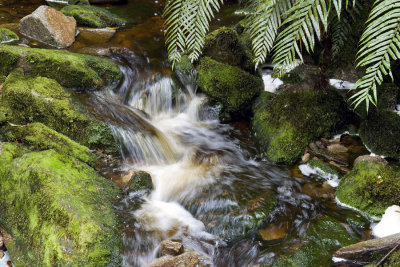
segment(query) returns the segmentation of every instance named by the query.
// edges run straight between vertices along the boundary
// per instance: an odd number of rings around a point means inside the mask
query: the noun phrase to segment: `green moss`
[[[334,168],[330,165],[322,161],[312,159],[314,160],[312,160],[306,163],[312,168],[318,169],[317,170],[318,175],[323,176],[333,176],[340,177],[340,173]]]
[[[112,202],[119,191],[114,184],[98,176],[94,170],[84,163],[66,155],[62,155],[52,150],[45,151],[28,153],[18,158],[14,157],[7,176],[0,172],[0,223],[16,238],[15,245],[11,246],[10,250],[14,258],[18,259],[30,266],[104,266],[108,264],[112,266],[119,266],[119,249],[120,241],[117,232],[117,220],[113,211]],[[15,151],[15,145],[7,145],[13,148]],[[2,152],[0,159],[4,157]]]
[[[0,45],[0,76],[6,76],[15,68],[22,68],[25,74],[32,76],[40,76],[54,79],[64,87],[89,90],[90,89],[99,89],[105,86],[114,86],[121,78],[121,74],[119,68],[112,60],[88,55],[70,53],[58,50],[28,48],[16,46]]]
[[[76,20],[78,26],[84,26],[97,28],[114,27],[124,26],[125,21],[117,16],[106,9],[92,6],[74,5],[69,5],[60,10],[64,15],[69,16],[73,16]]]
[[[59,153],[71,156],[91,165],[93,165],[96,158],[90,151],[87,147],[81,145],[73,141],[67,137],[49,128],[41,123],[34,123],[24,126],[9,126],[6,132],[8,141],[18,141],[24,144],[31,150],[39,151],[44,150],[53,149]]]
[[[273,265],[277,267],[284,266],[301,267],[305,266],[310,267],[331,266],[331,260],[332,255],[337,249],[355,243],[359,240],[346,231],[345,227],[340,224],[340,222],[327,216],[324,216],[314,223],[310,225],[305,234],[305,239],[304,244],[300,248],[286,256],[280,257]]]
[[[376,154],[399,159],[400,157],[400,116],[394,112],[386,111],[372,112],[367,119],[361,124],[359,131],[360,136],[362,140],[366,147]]]
[[[252,126],[261,144],[261,146],[266,152],[267,157],[274,162],[294,163],[302,154],[306,146],[312,141],[323,136],[329,136],[332,134],[344,124],[343,120],[347,111],[347,107],[342,98],[336,91],[330,90],[326,93],[310,90],[297,92],[295,91],[286,91],[274,96],[264,94],[261,100],[257,100],[258,105],[255,106],[255,113],[252,122]]]
[[[183,73],[190,73],[194,71],[195,70],[193,65],[190,60],[188,56],[183,56],[179,62],[177,63],[176,68]]]
[[[96,120],[82,113],[82,107],[77,104],[72,103],[70,93],[62,88],[55,80],[42,77],[35,77],[35,78],[24,76],[21,69],[17,69],[7,77],[6,81],[3,85],[2,93],[0,96],[0,115],[4,124],[5,121],[17,125],[24,125],[28,123],[41,122],[52,129],[65,135],[83,145],[87,145],[93,148],[99,148],[117,152],[118,148],[112,136],[110,128],[104,123]],[[9,128],[5,127],[0,130],[1,135],[10,135],[6,132]]]
[[[6,28],[0,28],[0,43],[9,43],[14,41],[19,40],[19,37],[12,31]]]
[[[152,190],[153,188],[152,178],[150,174],[146,172],[142,171],[138,171],[140,172],[135,173],[129,186],[130,191],[145,190]]]
[[[221,27],[221,28],[208,34],[205,39],[205,43],[203,51],[203,55],[211,58],[222,63],[223,63],[241,68],[249,72],[254,73],[255,71],[254,66],[251,59],[251,50],[247,49],[245,45],[240,41],[239,36],[235,30],[230,28],[225,27]]]
[[[201,60],[199,67],[198,68],[198,84],[207,95],[221,103],[226,111],[231,112],[237,112],[250,109],[252,101],[262,91],[264,86],[261,78],[250,74],[238,68],[218,62],[210,58],[206,57]]]
[[[392,205],[400,205],[400,200],[398,197],[400,194],[400,173],[391,166],[383,166],[382,164],[370,162],[361,162],[354,167],[353,170],[343,177],[340,182],[336,192],[336,196],[340,202],[358,209],[372,217],[379,217],[385,212],[386,208]]]

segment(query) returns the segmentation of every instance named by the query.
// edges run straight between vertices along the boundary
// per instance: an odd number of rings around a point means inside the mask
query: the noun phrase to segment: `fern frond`
[[[296,53],[298,55],[301,61],[303,61],[298,41],[301,41],[307,51],[308,52],[312,52],[315,45],[315,36],[319,41],[321,38],[322,32],[327,30],[328,17],[330,4],[329,0],[298,0],[287,12],[288,17],[286,18],[281,27],[285,27],[283,31],[278,34],[274,48],[273,62],[276,63],[274,70],[274,75],[281,76],[289,69],[295,66]]]
[[[168,0],[163,15],[166,19],[164,23],[165,27],[165,40],[170,60],[174,66],[175,62],[180,62],[181,54],[185,50],[189,52],[189,58],[193,61],[198,58],[204,45],[204,40],[209,28],[209,23],[214,16],[214,13],[219,11],[222,0]]]
[[[281,14],[285,13],[292,6],[292,2],[289,0],[273,0],[269,1],[261,0],[256,0],[252,12],[248,15],[247,19],[249,22],[249,31],[252,41],[253,52],[255,56],[254,61],[256,65],[264,63],[266,58],[267,54],[271,52],[274,43],[278,32],[278,28],[281,26],[282,22]]]
[[[355,2],[354,5],[349,6],[346,10],[342,11],[342,15],[340,16],[336,14],[333,16],[330,22],[331,27],[330,27],[332,34],[332,54],[335,58],[341,51],[346,43],[348,46],[348,42],[354,42],[355,48],[357,44],[352,40],[351,36],[352,30],[353,32],[354,23],[361,17],[361,13],[365,7],[364,5],[359,2]],[[347,2],[349,0],[340,0]]]
[[[370,103],[377,105],[377,86],[383,82],[383,77],[389,75],[393,79],[391,70],[390,61],[400,59],[400,0],[376,0],[367,22],[367,26],[360,39],[360,48],[357,54],[357,58],[358,62],[357,67],[362,66],[367,67],[365,75],[359,80],[356,83],[352,89],[360,89],[357,93],[351,97],[356,107],[364,101],[368,110]]]

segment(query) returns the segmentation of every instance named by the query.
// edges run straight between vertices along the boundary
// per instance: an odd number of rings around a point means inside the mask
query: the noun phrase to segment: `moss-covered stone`
[[[87,147],[81,145],[73,141],[67,137],[49,128],[45,125],[41,123],[34,123],[24,126],[8,126],[6,130],[3,130],[6,134],[7,141],[17,141],[22,143],[28,147],[31,151],[39,151],[53,149],[59,153],[71,156],[91,165],[93,164],[96,158]]]
[[[194,65],[191,62],[188,56],[184,55],[181,59],[177,64],[176,67],[179,71],[186,74],[190,74],[191,72],[195,71]]]
[[[14,41],[19,40],[19,37],[12,31],[6,28],[0,28],[0,43],[9,43]]]
[[[88,145],[92,148],[98,148],[115,150],[116,145],[113,139],[111,131],[107,125],[92,118],[83,113],[83,108],[77,104],[72,102],[70,93],[65,90],[54,80],[42,77],[37,77],[33,78],[24,76],[21,69],[17,69],[7,77],[2,89],[2,93],[0,96],[0,105],[2,107],[4,118],[2,120],[15,125],[24,125],[28,123],[41,122],[52,129],[65,135],[83,145]],[[1,131],[3,135],[7,135],[7,127],[3,127]]]
[[[394,112],[386,111],[372,112],[365,121],[361,125],[359,131],[360,136],[362,140],[366,147],[376,154],[396,158],[400,158],[400,116]]]
[[[400,200],[398,196],[400,195],[400,172],[392,167],[390,166],[384,166],[378,163],[364,161],[356,165],[353,170],[343,177],[340,182],[336,192],[336,196],[340,202],[360,210],[368,215],[372,217],[381,217],[384,213],[387,207],[394,205],[400,205]]]
[[[9,245],[9,250],[17,262],[24,263],[23,266],[119,266],[120,262],[119,253],[120,238],[117,232],[117,218],[113,211],[112,203],[119,191],[113,183],[98,176],[92,168],[70,156],[62,155],[53,150],[33,152],[20,156],[17,145],[12,144],[3,144],[3,151],[0,155],[0,161],[8,161],[8,164],[0,165],[0,223],[11,234],[16,238],[15,244]]]
[[[137,171],[139,172],[134,173],[130,184],[129,186],[129,190],[133,191],[144,190],[152,190],[153,188],[152,178],[150,174],[146,172],[142,171]]]
[[[310,226],[306,232],[305,235],[304,245],[293,252],[288,252],[289,255],[280,257],[275,261],[273,266],[280,267],[280,266],[301,267],[305,266],[310,267],[330,266],[332,263],[331,259],[333,252],[340,248],[357,242],[358,240],[346,231],[346,228],[337,221],[327,216],[324,216]]]
[[[257,100],[254,109],[255,114],[252,120],[252,126],[268,158],[273,162],[294,163],[302,154],[306,146],[312,141],[324,136],[327,137],[334,133],[343,125],[347,107],[341,96],[335,90],[329,90],[325,93],[320,91],[310,90],[304,91],[285,91],[272,97],[270,94],[261,94],[261,100]]]
[[[253,99],[260,94],[264,87],[263,81],[260,77],[252,75],[238,68],[222,63],[216,61],[208,57],[204,57],[201,61],[198,67],[198,77],[197,82],[201,89],[210,97],[222,103],[224,110],[232,113],[249,110]]]
[[[106,9],[92,6],[76,5],[71,5],[64,7],[61,11],[64,15],[69,16],[73,16],[76,20],[78,26],[84,26],[97,28],[114,27],[119,27],[124,25],[125,21],[117,16]]]
[[[251,59],[251,50],[247,49],[245,45],[240,41],[239,36],[235,30],[227,27],[223,27],[219,29],[208,34],[205,39],[205,43],[203,51],[203,55],[211,58],[222,63],[223,63],[241,68],[249,72],[254,73],[255,69]]]
[[[57,50],[28,48],[16,46],[0,45],[0,76],[7,76],[14,68],[22,68],[27,75],[34,76],[40,76],[54,79],[64,87],[87,90],[94,89],[99,89],[105,86],[115,86],[121,78],[121,73],[118,67],[112,60],[93,56],[66,52]]]

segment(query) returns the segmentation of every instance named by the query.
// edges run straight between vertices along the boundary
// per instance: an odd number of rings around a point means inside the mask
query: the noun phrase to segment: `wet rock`
[[[301,246],[287,251],[285,255],[278,257],[273,266],[279,267],[284,266],[302,267],[305,266],[315,267],[320,266],[331,266],[331,257],[332,253],[341,247],[349,245],[357,242],[357,239],[353,237],[349,234],[344,226],[343,226],[336,220],[327,216],[323,216],[315,222],[311,224],[305,233],[303,238],[304,240]]]
[[[161,242],[161,254],[164,256],[169,255],[173,256],[177,256],[183,253],[184,252],[184,248],[182,243],[169,240],[165,240]]]
[[[6,43],[10,43],[19,40],[19,37],[12,31],[6,28],[0,28],[0,42],[1,44]]]
[[[239,36],[235,30],[227,27],[223,27],[210,33],[206,36],[205,43],[203,50],[203,55],[211,58],[222,63],[241,68],[247,72],[254,73],[254,66],[251,59],[251,51],[247,49],[240,41]]]
[[[80,33],[79,32],[78,40],[85,43],[90,43],[94,41],[97,43],[105,43],[109,41],[114,35],[117,31],[115,29],[101,28],[100,29],[96,28],[87,28],[79,27],[78,29]]]
[[[361,125],[359,131],[360,136],[363,142],[367,148],[376,154],[399,159],[400,157],[400,116],[394,112],[386,111],[379,111],[371,114]]]
[[[21,19],[19,28],[21,34],[29,38],[57,48],[65,48],[71,46],[75,40],[76,28],[76,22],[74,18],[65,16],[60,12],[48,6],[41,6],[31,14]]]
[[[331,186],[336,187],[338,183],[340,175],[340,173],[334,168],[333,168],[328,164],[324,162],[319,160],[314,159],[304,164],[299,166],[300,171],[301,169],[302,174],[308,176],[312,175],[316,175],[319,180],[322,181],[327,181]]]
[[[400,173],[394,168],[390,166],[385,166],[379,163],[363,161],[357,164],[352,171],[345,175],[340,182],[336,192],[336,196],[339,201],[345,204],[360,210],[368,215],[372,217],[381,217],[384,213],[387,207],[393,205],[399,205],[400,203],[399,197],[400,193]]]
[[[117,16],[106,9],[92,6],[70,5],[60,9],[62,13],[67,16],[71,16],[75,18],[78,26],[83,26],[97,28],[115,27],[119,27],[124,26],[126,22],[122,19]]]
[[[82,113],[83,107],[76,103],[72,102],[70,93],[65,90],[54,80],[42,77],[37,77],[33,78],[23,75],[21,70],[17,69],[6,78],[0,97],[0,106],[4,112],[5,120],[15,125],[20,125],[15,127],[10,125],[0,128],[0,134],[6,137],[10,140],[18,140],[36,148],[47,149],[52,148],[66,153],[79,154],[79,158],[84,161],[90,162],[92,161],[86,148],[81,147],[77,144],[74,146],[72,141],[54,131],[60,132],[83,145],[86,145],[92,148],[99,148],[112,151],[119,151],[108,125]],[[44,124],[34,124],[23,128],[17,129],[19,126],[35,122],[40,122]],[[62,148],[66,145],[70,145],[70,148]]]
[[[34,152],[29,151],[21,145],[6,143],[0,156],[0,215],[2,219],[2,224],[13,233],[16,241],[6,245],[17,266],[21,266],[28,261],[32,266],[70,266],[78,262],[84,266],[120,266],[120,260],[119,249],[121,240],[118,231],[118,222],[113,206],[113,201],[119,192],[118,188],[112,182],[100,177],[94,169],[70,156],[60,154],[53,150]],[[95,239],[97,244],[92,245]]]
[[[324,149],[326,147],[322,141],[316,141],[315,143],[318,148],[320,149]]]
[[[341,248],[334,253],[333,257],[339,258],[344,260],[348,264],[366,265],[381,259],[384,256],[400,242],[400,234],[397,234],[386,237],[377,239],[373,239],[361,242],[345,247]]]
[[[363,155],[364,156],[360,156],[355,159],[353,165],[354,167],[361,162],[365,161],[370,162],[380,163],[381,164],[385,166],[389,163],[384,159],[379,156]]]
[[[55,79],[58,83],[64,87],[85,90],[97,90],[107,86],[115,86],[121,78],[121,73],[116,63],[109,59],[86,55],[65,52],[57,50],[28,48],[5,45],[0,45],[0,56],[2,59],[0,62],[0,76],[7,76],[14,68],[22,68],[25,74],[32,76],[40,76]]]
[[[244,112],[250,108],[252,100],[262,91],[264,86],[261,78],[250,74],[238,68],[222,63],[216,61],[208,57],[204,57],[201,61],[198,67],[198,77],[197,81],[200,88],[209,96],[213,99],[222,103],[224,111],[232,113]]]
[[[317,144],[313,142],[309,144],[309,148],[313,151],[315,151],[319,149],[317,145],[315,145]]]
[[[311,158],[311,154],[309,153],[305,153],[302,158],[302,162],[304,163],[308,162]]]
[[[142,171],[136,171],[132,173],[132,177],[130,185],[129,184],[129,189],[133,191],[142,190],[153,190],[153,187],[152,178],[150,174],[146,172]]]
[[[326,149],[320,149],[316,151],[312,151],[314,152],[312,153],[320,158],[325,160],[329,162],[334,162],[340,166],[343,167],[348,167],[349,165],[349,155],[346,153],[333,153],[329,151]]]
[[[328,151],[335,154],[344,153],[348,151],[348,150],[349,149],[344,146],[340,144],[332,144],[327,147],[327,149]]]
[[[272,97],[269,97],[254,109],[254,116],[252,120],[252,126],[255,131],[263,149],[266,153],[268,159],[274,162],[279,162],[292,164],[301,157],[302,153],[309,143],[323,136],[330,136],[340,125],[344,124],[344,119],[348,110],[342,97],[336,91],[330,90],[326,93],[313,90],[307,90],[305,91],[284,91]],[[260,98],[265,98],[264,94],[261,94]]]
[[[186,251],[182,254],[174,257],[164,257],[157,259],[148,265],[148,267],[200,267],[205,266],[200,259],[202,256],[199,254],[193,251],[189,250],[184,250]]]
[[[258,231],[264,241],[276,240],[279,239],[284,238],[287,234],[287,230],[288,230],[286,225],[284,225],[270,224],[267,228],[259,229]]]

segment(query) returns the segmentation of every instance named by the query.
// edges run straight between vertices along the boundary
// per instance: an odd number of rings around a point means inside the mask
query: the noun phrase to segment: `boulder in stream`
[[[107,9],[91,6],[73,5],[69,5],[60,10],[65,16],[71,16],[75,18],[78,26],[83,26],[96,28],[115,27],[119,27],[124,26],[126,22],[121,18],[107,10]]]
[[[10,30],[6,28],[0,28],[0,43],[10,43],[19,40],[19,38],[17,34]]]
[[[384,213],[387,207],[400,204],[400,172],[395,167],[389,166],[385,166],[379,163],[364,161],[357,164],[352,171],[347,174],[341,179],[335,195],[339,201],[344,204],[359,210],[371,217],[381,217]]]
[[[264,87],[262,78],[248,73],[237,67],[231,66],[214,60],[208,57],[204,57],[201,61],[198,67],[198,77],[197,81],[200,88],[211,98],[221,103],[223,107],[223,111],[231,113],[244,113],[250,109],[252,102],[256,96],[260,94]]]
[[[272,161],[292,164],[301,157],[305,149],[310,142],[324,136],[329,137],[339,129],[345,122],[347,107],[342,97],[335,90],[329,90],[325,93],[320,91],[313,90],[297,91],[288,90],[275,95],[264,91],[253,106],[254,116],[252,120],[252,126],[256,134],[261,146],[266,153],[267,158]]]
[[[18,68],[23,69],[24,73],[30,76],[40,76],[50,78],[55,80],[64,87],[82,90],[98,90],[107,86],[116,86],[121,78],[121,73],[117,64],[109,59],[93,56],[66,52],[57,50],[28,48],[8,45],[0,45],[0,77],[8,75],[13,69]]]
[[[32,152],[24,146],[13,143],[3,143],[0,152],[0,215],[3,225],[15,239],[15,242],[8,242],[7,247],[15,266],[25,266],[27,262],[32,266],[120,266],[119,246],[121,241],[118,232],[118,224],[116,215],[113,208],[113,202],[117,197],[119,190],[112,182],[100,177],[94,169],[74,157],[59,153],[54,150]]]
[[[51,130],[64,134],[82,145],[86,145],[92,148],[99,148],[114,151],[118,151],[116,144],[110,129],[106,124],[95,119],[81,112],[85,109],[79,104],[72,102],[70,93],[59,85],[56,81],[48,78],[40,77],[30,77],[23,75],[21,68],[16,70],[8,76],[3,86],[0,96],[0,117],[4,116],[2,122],[8,122],[8,125],[0,128],[0,133],[3,137],[13,141],[18,140],[36,148],[47,149],[52,148],[58,150],[63,150],[67,154],[80,154],[83,161],[87,162],[91,162],[86,149],[76,146],[72,146],[68,149],[63,148],[64,145],[72,144],[66,138]],[[21,126],[34,122],[40,122],[44,124],[34,124],[24,128]],[[22,127],[19,129],[14,127]]]
[[[146,172],[142,171],[136,171],[132,173],[132,178],[130,182],[129,188],[131,191],[144,190],[152,190],[153,188],[152,178],[150,174]]]
[[[41,6],[31,14],[21,19],[19,27],[21,34],[29,38],[57,48],[65,48],[71,46],[75,40],[76,30],[76,22],[74,18],[66,16],[52,7],[46,6]]]
[[[190,250],[185,250],[185,252],[184,253],[174,257],[169,256],[165,256],[157,259],[148,265],[148,267],[202,267],[206,266],[206,265],[202,263],[201,259],[202,255]]]

